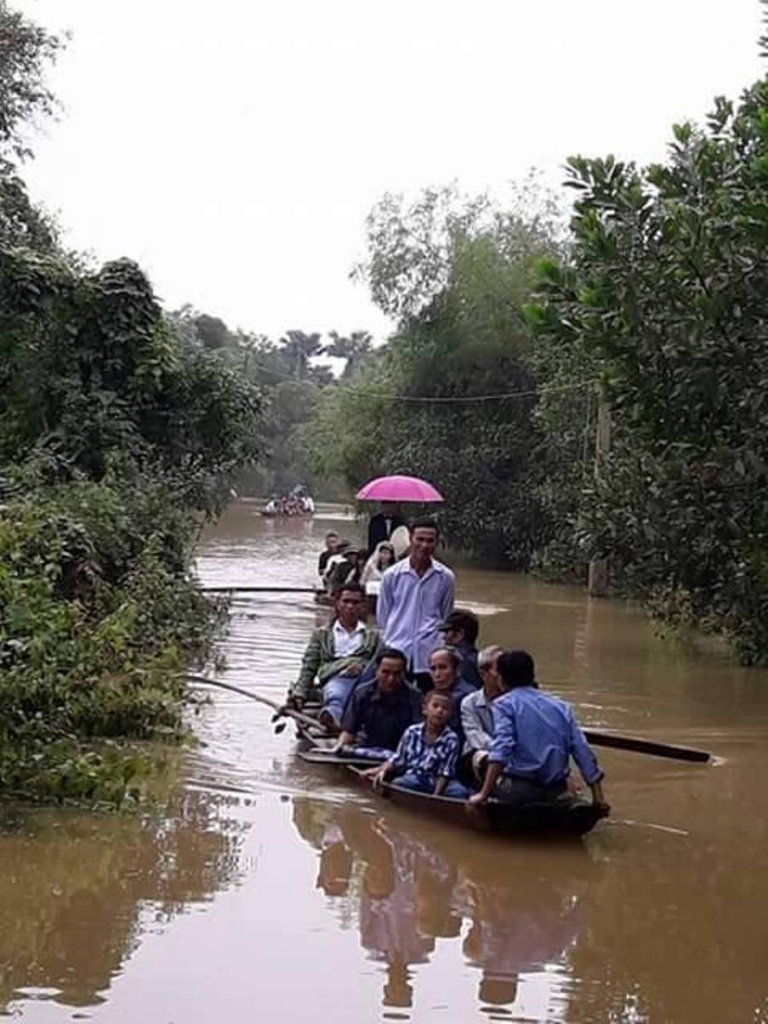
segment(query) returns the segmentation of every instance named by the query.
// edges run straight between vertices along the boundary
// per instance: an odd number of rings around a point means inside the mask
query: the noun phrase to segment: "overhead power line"
[[[373,398],[412,403],[461,403],[484,402],[537,396],[545,393],[578,390],[595,386],[598,380],[587,380],[558,385],[545,385],[540,388],[475,396],[416,396],[377,391],[372,388],[358,388],[338,382],[348,393]],[[321,385],[314,381],[300,378],[249,359],[250,365],[288,381],[304,383],[319,390],[324,390],[329,385]]]

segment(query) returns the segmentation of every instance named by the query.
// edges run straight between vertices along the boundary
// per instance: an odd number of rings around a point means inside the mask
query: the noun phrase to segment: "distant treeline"
[[[258,387],[262,400],[262,414],[259,429],[260,457],[256,465],[242,468],[232,476],[236,492],[242,495],[262,496],[285,493],[298,484],[304,484],[316,498],[332,500],[346,497],[347,484],[338,474],[327,475],[323,467],[317,468],[308,461],[307,429],[313,423],[325,388],[348,380],[371,362],[373,355],[371,335],[363,330],[344,335],[334,331],[322,333],[290,330],[275,341],[264,335],[230,329],[221,318],[185,307],[168,315],[174,329],[186,345],[213,353],[243,379]],[[324,357],[343,361],[340,370],[333,372]]]

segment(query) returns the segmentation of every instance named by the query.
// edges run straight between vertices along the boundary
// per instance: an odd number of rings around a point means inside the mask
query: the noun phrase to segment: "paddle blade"
[[[284,722],[280,722],[282,723],[277,724],[274,730],[276,734],[281,734],[285,729],[288,723]]]

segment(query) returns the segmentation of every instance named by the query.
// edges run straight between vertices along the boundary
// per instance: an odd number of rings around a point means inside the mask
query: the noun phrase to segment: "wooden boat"
[[[335,753],[311,736],[307,730],[302,737],[309,749],[299,753],[300,758],[310,763],[342,768],[366,789],[393,804],[452,825],[505,836],[535,835],[540,836],[581,836],[589,832],[605,814],[595,805],[577,796],[566,794],[556,799],[515,807],[492,799],[476,810],[469,810],[464,800],[419,793],[401,788],[391,783],[384,783],[380,789],[374,789],[371,778],[365,774],[365,769],[380,762],[354,756],[353,752],[341,755]]]
[[[262,516],[272,518],[295,518],[299,519],[310,518],[315,514],[311,511],[300,511],[290,512],[272,511],[265,508],[263,509],[259,509],[259,514]]]

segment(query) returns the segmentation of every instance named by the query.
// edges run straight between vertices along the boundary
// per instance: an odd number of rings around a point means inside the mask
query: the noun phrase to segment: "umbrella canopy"
[[[433,503],[440,503],[444,501],[443,496],[428,482],[415,477],[396,475],[377,478],[367,483],[357,494],[357,499],[363,501],[379,501]]]

